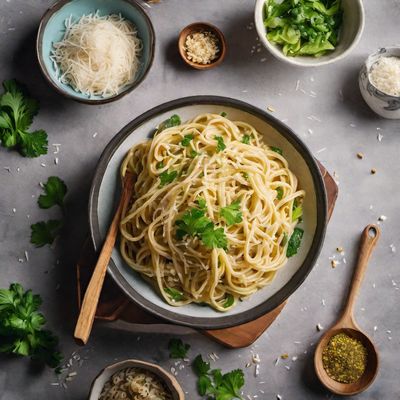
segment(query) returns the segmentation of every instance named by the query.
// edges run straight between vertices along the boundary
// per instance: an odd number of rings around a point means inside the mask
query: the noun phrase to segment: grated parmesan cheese
[[[392,96],[400,96],[400,57],[381,57],[377,62],[372,65],[369,75],[371,82],[376,88],[382,92]]]
[[[218,40],[212,32],[205,31],[203,32],[196,32],[191,34],[186,37],[184,50],[185,50],[188,59],[196,63],[203,64],[209,64],[218,57],[218,54],[220,50]]]
[[[114,15],[101,16],[97,13],[82,16],[77,22],[73,22],[71,17],[66,20],[66,33],[61,41],[53,44],[53,49],[51,57],[61,83],[70,85],[75,91],[83,93],[89,96],[100,96],[104,97],[118,94],[123,87],[134,81],[139,67],[139,58],[142,48],[142,41],[138,38],[135,26],[120,15]]]

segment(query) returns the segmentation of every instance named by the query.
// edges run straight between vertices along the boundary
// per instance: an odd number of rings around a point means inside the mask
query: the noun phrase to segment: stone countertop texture
[[[399,44],[400,0],[365,0],[366,26],[360,43],[350,56],[336,64],[314,69],[295,68],[276,61],[259,43],[252,23],[254,2],[250,0],[164,0],[146,9],[154,23],[157,39],[154,65],[147,78],[135,91],[115,103],[99,106],[82,105],[59,96],[46,84],[39,71],[34,50],[36,32],[41,16],[52,2],[48,0],[0,0],[0,80],[16,78],[27,84],[31,92],[42,104],[33,128],[44,128],[49,134],[49,154],[36,159],[23,158],[17,153],[0,148],[0,288],[8,287],[10,282],[17,281],[43,296],[43,311],[48,320],[48,325],[59,337],[66,360],[73,359],[68,372],[77,372],[64,388],[53,384],[58,382],[52,370],[33,370],[28,360],[0,355],[0,400],[21,400],[25,399],[86,400],[91,382],[101,368],[117,360],[136,358],[155,362],[167,368],[177,368],[177,377],[191,400],[199,399],[195,387],[195,378],[189,366],[180,370],[168,356],[167,343],[171,336],[181,335],[183,340],[191,345],[190,358],[215,352],[219,358],[211,366],[229,370],[242,367],[246,374],[245,398],[275,400],[278,393],[284,400],[337,399],[321,387],[314,377],[312,359],[314,347],[322,333],[315,328],[318,323],[327,328],[334,322],[340,310],[353,269],[360,232],[369,223],[376,223],[382,214],[388,218],[381,222],[382,236],[371,260],[355,311],[360,326],[372,337],[380,352],[381,368],[377,380],[369,390],[353,398],[365,400],[400,400],[399,376],[400,332],[400,273],[395,247],[400,251],[400,121],[383,120],[372,113],[362,99],[358,87],[358,71],[367,55],[382,46]],[[274,323],[250,349],[229,350],[188,329],[162,328],[150,333],[139,329],[131,333],[124,327],[96,323],[88,346],[81,348],[74,343],[72,335],[76,314],[75,285],[75,265],[81,245],[88,233],[87,206],[90,183],[99,156],[110,139],[129,121],[154,106],[173,99],[196,94],[222,95],[246,101],[263,109],[273,107],[275,116],[281,119],[299,135],[339,182],[339,197],[317,265]],[[220,67],[204,72],[188,69],[178,57],[176,42],[178,33],[185,25],[198,20],[209,21],[222,29],[228,41],[228,55]],[[30,224],[57,215],[57,210],[40,210],[35,203],[41,191],[39,183],[52,175],[61,176],[69,187],[66,208],[67,218],[65,230],[54,248],[35,249],[29,242]],[[260,376],[254,377],[254,367],[244,368],[251,360],[252,351],[261,357]],[[334,255],[342,262],[333,270],[330,258]],[[346,263],[336,251],[337,246],[344,247]],[[290,357],[275,364],[275,360],[284,352]],[[356,157],[358,151],[364,154],[362,161]],[[60,144],[58,155],[53,144]]]

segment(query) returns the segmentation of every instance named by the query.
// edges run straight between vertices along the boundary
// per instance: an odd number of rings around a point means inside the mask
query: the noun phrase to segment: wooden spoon
[[[341,316],[334,326],[329,329],[322,337],[316,348],[314,358],[314,365],[317,376],[323,385],[332,392],[339,395],[352,395],[360,393],[369,387],[376,377],[379,365],[377,350],[369,337],[361,331],[354,319],[353,312],[353,307],[360,289],[370,256],[380,236],[380,229],[375,225],[368,225],[362,233],[357,264],[349,291],[347,303]],[[342,333],[360,341],[367,348],[367,365],[364,373],[355,383],[341,383],[334,380],[328,375],[323,366],[322,357],[323,350],[327,345],[332,336]]]
[[[133,188],[134,181],[131,173],[127,172],[123,180],[123,189],[119,204],[116,212],[110,226],[91,279],[87,288],[85,294],[78,319],[75,329],[74,336],[80,343],[86,344],[89,338],[91,332],[96,311],[106,272],[115,243],[118,232],[119,224],[123,210],[127,207]]]

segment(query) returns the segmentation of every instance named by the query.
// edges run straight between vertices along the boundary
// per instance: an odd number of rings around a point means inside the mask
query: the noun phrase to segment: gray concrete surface
[[[384,215],[388,217],[382,224],[382,238],[372,258],[356,309],[356,317],[360,325],[376,341],[381,357],[381,367],[378,379],[368,391],[354,398],[368,400],[400,400],[399,376],[400,324],[400,275],[395,247],[400,251],[399,181],[400,171],[400,122],[383,120],[375,116],[364,103],[358,90],[357,76],[361,63],[368,54],[379,47],[399,43],[400,0],[365,0],[366,26],[360,44],[346,60],[333,65],[316,69],[298,69],[277,62],[262,48],[257,48],[256,33],[251,27],[253,7],[252,0],[164,0],[148,9],[157,33],[157,48],[154,66],[145,82],[130,95],[113,104],[95,107],[78,104],[64,99],[50,89],[40,75],[34,54],[35,33],[41,16],[52,2],[47,0],[1,0],[0,5],[0,79],[17,78],[26,83],[41,102],[41,110],[33,126],[46,129],[49,135],[49,155],[36,159],[28,159],[0,148],[0,288],[16,280],[42,295],[49,326],[60,336],[62,349],[67,361],[76,350],[83,361],[81,367],[76,360],[70,370],[79,372],[66,389],[53,385],[57,380],[50,369],[33,370],[27,360],[0,356],[0,400],[45,399],[85,400],[92,380],[101,368],[111,362],[131,357],[153,361],[169,369],[173,364],[168,358],[167,345],[170,329],[160,328],[158,333],[131,332],[96,323],[89,345],[84,348],[77,347],[72,338],[76,312],[74,267],[81,244],[88,232],[87,217],[88,190],[96,163],[107,142],[130,120],[157,104],[187,95],[210,94],[229,96],[249,102],[264,109],[272,105],[276,115],[291,126],[339,181],[340,195],[318,263],[304,284],[292,297],[277,321],[250,349],[228,350],[196,333],[183,331],[184,340],[191,344],[190,356],[216,352],[220,358],[213,364],[224,369],[244,368],[247,376],[244,393],[252,398],[274,400],[279,393],[286,400],[335,399],[316,382],[312,367],[313,348],[322,333],[316,331],[316,323],[328,328],[339,312],[353,268],[360,233],[364,226]],[[182,26],[197,20],[206,20],[216,24],[225,32],[229,47],[228,57],[220,68],[203,73],[186,68],[176,54],[176,37]],[[55,248],[34,249],[29,243],[30,223],[56,215],[57,211],[43,211],[36,206],[36,199],[41,190],[37,183],[57,174],[67,182],[69,189],[67,204],[67,226]],[[191,399],[197,399],[194,376],[187,367],[179,371],[178,378]],[[252,349],[261,356],[260,376],[255,379],[253,367],[246,369],[245,364],[250,361]],[[330,260],[337,246],[344,246],[346,262],[331,269]],[[54,164],[53,143],[60,143],[59,165]],[[286,351],[291,357],[274,366],[274,360]],[[26,249],[29,254],[29,261],[20,262]],[[357,159],[356,152],[364,152],[364,160]],[[377,173],[371,176],[370,168],[376,168]]]

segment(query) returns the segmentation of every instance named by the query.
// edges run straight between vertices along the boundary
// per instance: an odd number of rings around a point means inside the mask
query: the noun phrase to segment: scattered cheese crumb
[[[204,65],[209,64],[218,57],[218,53],[220,52],[218,39],[212,32],[206,31],[201,32],[195,32],[191,34],[186,37],[184,49],[189,60]]]
[[[382,216],[378,217],[378,221],[384,221],[388,218],[384,215],[380,215]]]
[[[322,331],[324,328],[319,322],[316,326],[317,331]]]
[[[370,172],[371,172],[372,176],[374,174],[376,174],[376,172],[377,172],[375,168],[372,168]]]
[[[275,112],[276,111],[272,106],[268,106],[267,109],[267,110],[271,112]]]
[[[359,153],[358,151],[357,156],[359,159],[363,159],[364,158],[364,154],[360,152]]]

